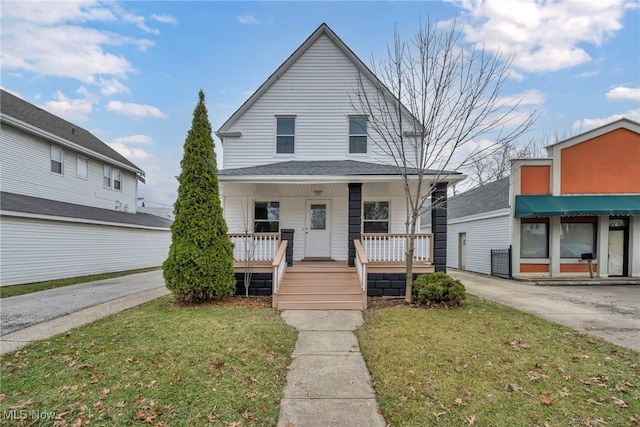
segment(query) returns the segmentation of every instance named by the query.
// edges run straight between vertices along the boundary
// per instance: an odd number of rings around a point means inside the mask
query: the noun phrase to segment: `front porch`
[[[367,296],[404,296],[405,284],[405,268],[404,257],[407,239],[405,234],[368,233],[353,241],[355,251],[354,266],[349,266],[346,260],[330,260],[318,261],[294,260],[290,241],[282,237],[284,233],[237,233],[228,235],[235,246],[234,253],[236,278],[238,282],[237,294],[244,294],[244,275],[248,270],[253,275],[249,293],[256,295],[272,295],[274,308],[283,309],[367,309]],[[416,236],[413,271],[414,275],[433,272],[433,234],[420,234]]]

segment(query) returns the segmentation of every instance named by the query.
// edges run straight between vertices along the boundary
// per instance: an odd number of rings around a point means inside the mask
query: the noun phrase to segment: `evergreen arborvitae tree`
[[[227,235],[228,228],[223,216],[218,186],[217,169],[211,125],[208,118],[204,94],[202,89],[199,93],[199,101],[194,111],[192,125],[186,137],[179,181],[178,194],[174,209],[175,217],[172,227],[172,240],[168,258],[163,264],[163,273],[167,286],[179,301],[186,302],[204,301],[216,297],[233,295],[236,288],[233,263],[233,245]]]

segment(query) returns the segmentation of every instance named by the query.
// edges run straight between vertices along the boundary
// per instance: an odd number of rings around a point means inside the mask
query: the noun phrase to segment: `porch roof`
[[[387,180],[393,177],[398,178],[402,177],[396,166],[349,160],[331,160],[327,161],[288,161],[235,169],[225,169],[218,171],[220,181],[251,181],[274,180],[274,178],[281,177],[288,181],[293,181],[323,177],[331,177],[331,180],[335,180],[339,177],[347,178],[351,181],[355,177],[363,177],[366,182],[366,177],[383,177]],[[447,181],[459,181],[465,177],[461,173],[437,170],[425,170],[425,176],[447,176],[452,177]],[[420,172],[412,167],[407,169],[408,174],[417,176]]]

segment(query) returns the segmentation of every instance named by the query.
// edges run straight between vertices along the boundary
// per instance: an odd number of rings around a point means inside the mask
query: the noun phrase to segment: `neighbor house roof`
[[[461,194],[449,198],[447,202],[447,217],[449,220],[492,211],[507,208],[509,207],[509,177],[506,177],[480,186]]]
[[[623,118],[617,120],[580,134],[552,144],[545,147],[550,155],[551,151],[557,148],[565,148],[597,137],[618,129],[626,129],[640,135],[640,123],[623,117]]]
[[[4,90],[0,90],[0,111],[3,124],[10,124],[28,132],[37,134],[42,137],[97,158],[115,163],[143,177],[145,172],[88,131],[40,108]]]
[[[330,161],[288,161],[242,168],[230,169],[226,169],[218,171],[219,178],[224,181],[226,177],[254,177],[263,176],[267,177],[278,176],[330,176],[334,177],[339,176],[345,177],[352,176],[378,176],[382,175],[391,176],[400,176],[397,167],[392,165],[380,164],[348,160],[334,160]],[[461,173],[432,170],[427,170],[424,175],[458,175],[462,177]],[[414,169],[408,169],[408,175],[418,175],[418,170]]]
[[[322,23],[303,43],[300,47],[293,52],[285,61],[233,114],[220,128],[215,134],[224,139],[224,133],[286,72],[323,34],[329,37],[335,44],[355,66],[361,75],[373,83],[374,87],[381,88],[386,96],[397,102],[397,99],[380,80],[355,54],[329,27],[326,23]],[[413,118],[413,116],[404,105],[400,104],[404,113]],[[412,118],[417,122],[419,120]]]
[[[159,228],[170,228],[172,221],[160,217],[155,215],[143,213],[130,213],[87,206],[63,202],[23,195],[5,192],[0,192],[0,208],[2,213],[6,215],[10,212],[43,216],[70,218],[99,222]]]

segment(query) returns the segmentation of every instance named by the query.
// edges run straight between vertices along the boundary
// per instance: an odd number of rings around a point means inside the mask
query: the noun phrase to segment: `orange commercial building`
[[[613,276],[640,277],[640,123],[626,119],[622,119],[547,147],[548,158],[536,159],[520,159],[512,161],[512,172],[510,180],[509,199],[513,276],[561,277],[566,276],[606,277]]]

